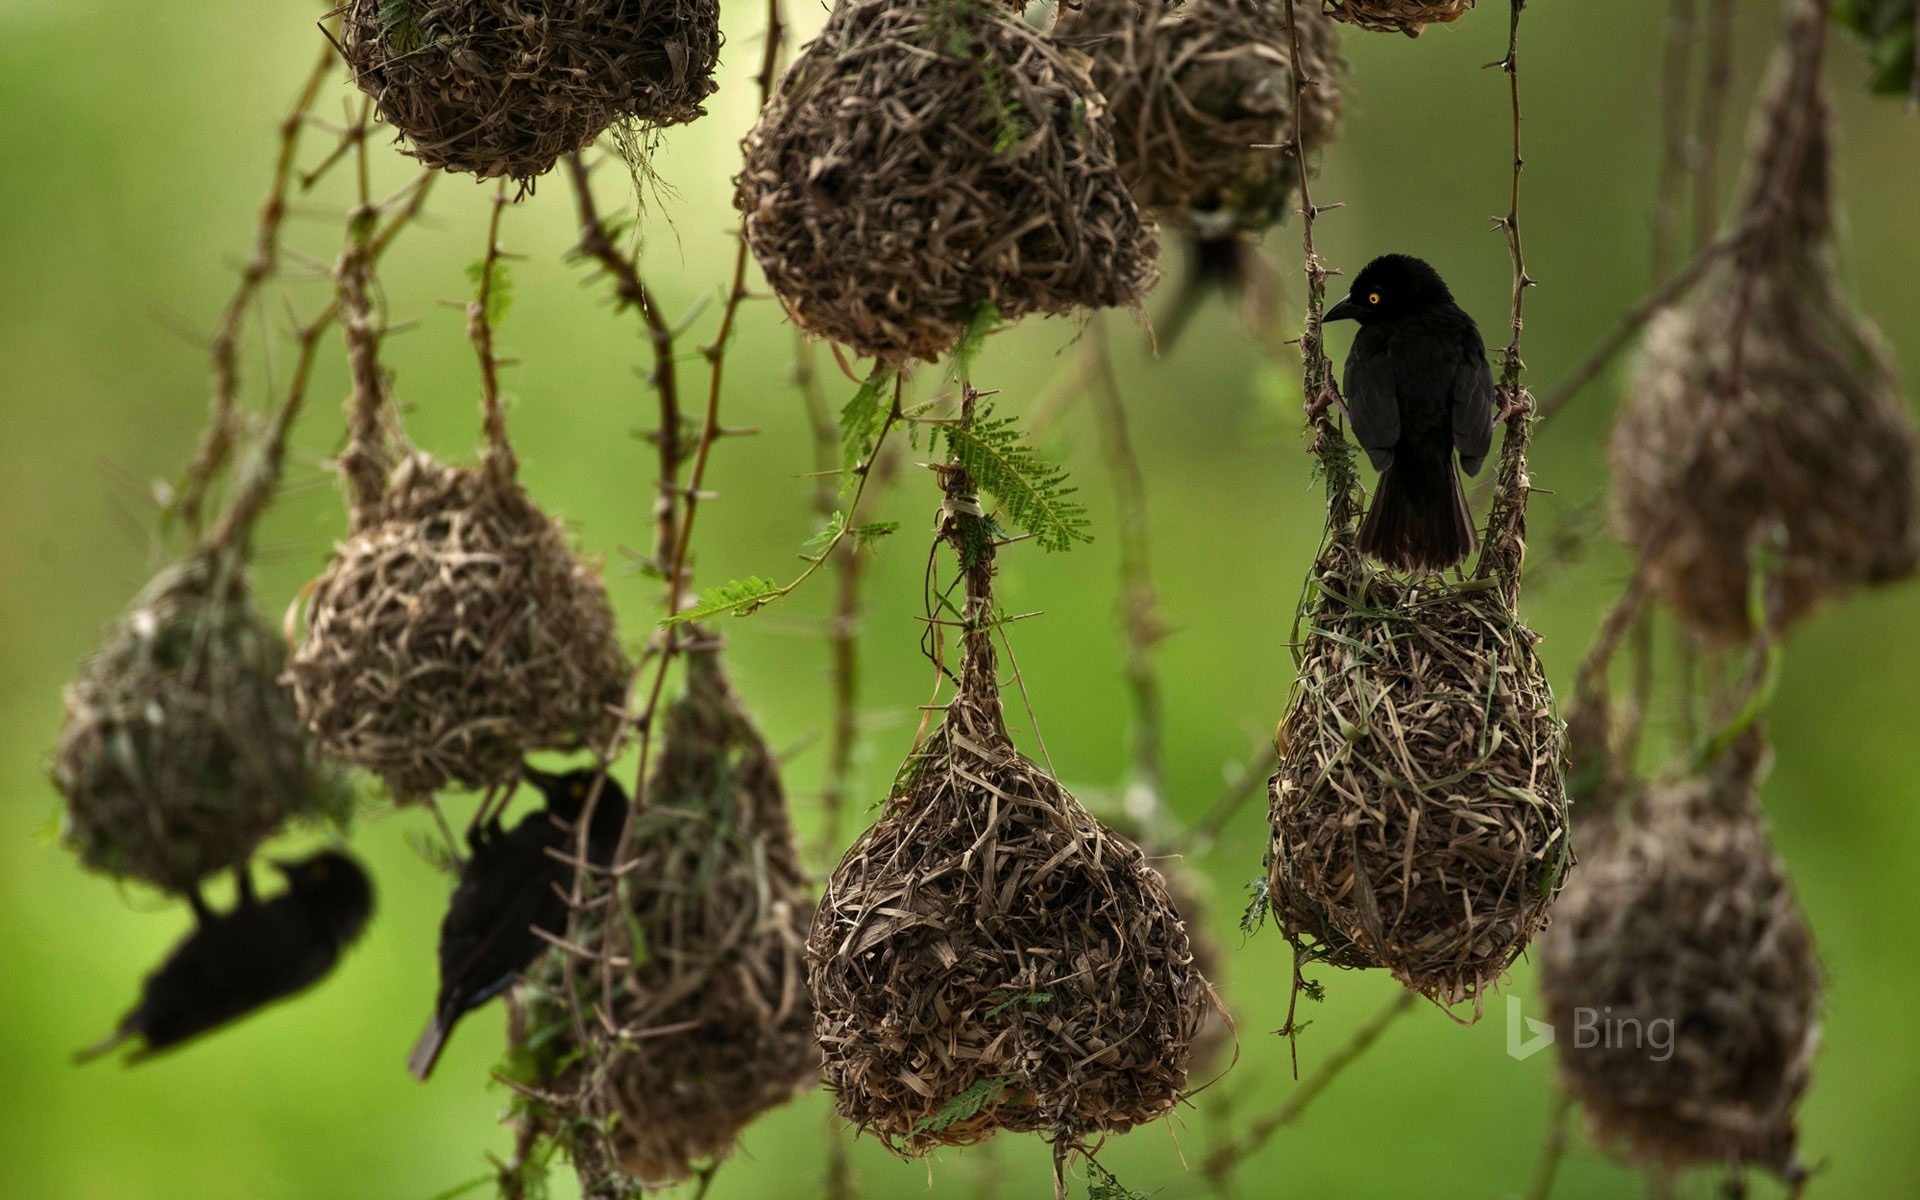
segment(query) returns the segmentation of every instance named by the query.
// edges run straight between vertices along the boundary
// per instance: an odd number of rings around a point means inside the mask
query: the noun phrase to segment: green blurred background
[[[479,1174],[508,1144],[487,1072],[502,1044],[498,1005],[464,1025],[430,1087],[401,1069],[433,991],[432,946],[446,884],[405,843],[424,815],[372,812],[353,838],[377,874],[382,906],[369,936],[315,992],[147,1067],[72,1066],[68,1055],[108,1029],[189,920],[180,907],[81,873],[55,838],[57,802],[46,776],[65,680],[156,563],[149,486],[185,461],[204,413],[207,360],[184,330],[206,330],[231,289],[272,160],[274,128],[321,38],[308,7],[208,0],[178,6],[0,0],[0,853],[0,1195],[13,1197],[386,1198],[421,1200]],[[1920,845],[1912,724],[1920,708],[1920,592],[1907,588],[1852,598],[1795,632],[1778,701],[1769,810],[1832,973],[1825,1046],[1804,1112],[1805,1153],[1831,1164],[1817,1195],[1886,1195],[1920,1176],[1920,1037],[1914,1029]],[[1208,810],[1280,713],[1289,680],[1288,620],[1322,520],[1300,436],[1297,381],[1218,302],[1157,362],[1125,317],[1110,319],[1150,492],[1156,573],[1174,634],[1163,643],[1171,806],[1189,818]],[[1547,0],[1531,8],[1522,33],[1527,132],[1528,363],[1535,388],[1551,386],[1648,285],[1663,2]],[[1348,269],[1389,248],[1432,258],[1496,343],[1503,332],[1509,264],[1487,216],[1506,207],[1505,81],[1480,67],[1504,50],[1506,6],[1494,1],[1419,40],[1351,33],[1346,136],[1326,154],[1316,198],[1347,204],[1320,224],[1323,254]],[[1243,1172],[1246,1196],[1507,1195],[1525,1186],[1546,1122],[1553,1056],[1507,1057],[1498,999],[1476,1027],[1419,1006]],[[621,546],[645,544],[655,462],[631,431],[654,420],[634,319],[613,316],[564,255],[575,232],[568,188],[556,177],[505,218],[518,298],[503,330],[524,479],[607,562],[629,639],[656,617],[656,587],[622,568]],[[1084,799],[1111,804],[1127,764],[1112,497],[1088,406],[1076,404],[1047,436],[1094,510],[1096,542],[1059,556],[1024,547],[1003,555],[1005,604],[1046,615],[1015,627],[1015,647],[1054,763]],[[763,432],[718,447],[696,543],[701,580],[787,573],[815,525],[807,418],[789,378],[795,343],[775,304],[747,305],[726,376],[725,419]],[[1286,1096],[1286,946],[1271,930],[1243,944],[1234,922],[1266,836],[1257,798],[1196,863],[1214,884],[1208,922],[1230,950],[1223,984],[1242,1031],[1240,1064],[1176,1121],[1111,1142],[1102,1161],[1155,1197],[1203,1194],[1195,1166],[1218,1136]],[[1838,33],[1829,57],[1841,113],[1847,275],[1859,303],[1889,334],[1909,379],[1920,378],[1919,122],[1866,95],[1860,52]],[[448,457],[477,442],[475,372],[457,308],[480,250],[489,189],[448,178],[384,272],[393,313],[418,324],[389,345],[414,439]],[[667,134],[655,165],[668,190],[647,207],[647,275],[672,313],[715,298],[731,259],[730,179],[752,108],[762,13],[731,9],[721,86],[704,121]],[[917,649],[922,540],[937,504],[926,473],[908,468],[886,507],[904,528],[873,562],[857,822],[909,744],[929,673]],[[777,747],[795,747],[788,778],[803,833],[813,830],[825,693],[824,577],[783,605],[726,626],[738,683]],[[284,498],[261,533],[260,596],[273,615],[320,568],[342,520],[322,459],[336,444],[345,377],[331,341]],[[1538,438],[1535,566],[1562,532],[1591,528],[1615,383],[1604,381]],[[905,1165],[862,1142],[854,1162],[864,1195],[1045,1196],[1046,1146],[1011,1136],[986,1149]],[[714,1197],[817,1195],[828,1107],[817,1093],[749,1128]],[[1626,573],[1603,540],[1539,573],[1523,605],[1561,682]],[[1072,366],[1076,325],[1048,320],[994,339],[975,375],[1021,411]],[[1337,973],[1300,1049],[1309,1069],[1395,993],[1387,978]],[[1555,1195],[1610,1198],[1639,1190],[1635,1176],[1577,1142]],[[296,208],[288,242],[323,263],[338,251],[342,194],[324,190]],[[1765,55],[1775,6],[1743,3],[1731,135]],[[298,269],[264,311],[275,330],[325,297],[325,281]],[[244,361],[253,400],[285,365],[285,339],[251,338]],[[1296,229],[1268,239],[1297,321]],[[411,174],[382,138],[375,165],[383,188]],[[603,204],[628,194],[617,167],[599,176]],[[322,111],[344,113],[351,89],[335,77]],[[803,37],[825,14],[809,2],[792,14]],[[818,355],[836,402],[852,388]],[[1533,970],[1523,963],[1510,990],[1530,998]],[[710,304],[686,345],[712,330]]]

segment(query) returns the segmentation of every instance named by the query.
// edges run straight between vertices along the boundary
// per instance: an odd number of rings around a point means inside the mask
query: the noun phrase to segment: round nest
[[[401,132],[403,150],[430,167],[524,181],[548,171],[560,156],[586,147],[616,123],[636,132],[687,122],[703,114],[702,101],[716,88],[712,77],[721,41],[717,0],[575,0],[559,5],[520,0],[345,0],[344,53],[358,87],[375,101],[381,117]]]
[[[1533,647],[1538,637],[1519,623],[1497,586],[1404,581],[1351,569],[1352,559],[1335,550],[1319,566],[1302,620],[1307,632],[1281,733],[1282,762],[1270,785],[1273,837],[1268,856],[1270,900],[1285,933],[1303,958],[1342,967],[1385,966],[1408,987],[1444,1006],[1474,1000],[1501,976],[1542,926],[1571,859],[1564,788],[1567,738]]]
[[[1834,262],[1830,114],[1821,98],[1799,167],[1788,186],[1789,203],[1770,242],[1773,253],[1754,268],[1739,388],[1734,389],[1731,337],[1749,279],[1738,264],[1725,263],[1708,274],[1687,306],[1662,313],[1649,327],[1632,386],[1612,434],[1613,514],[1621,537],[1636,548],[1666,525],[1666,535],[1646,562],[1656,590],[1694,631],[1715,642],[1741,640],[1751,635],[1750,584],[1756,542],[1783,527],[1786,547],[1768,575],[1770,616],[1781,627],[1811,612],[1824,597],[1910,575],[1920,560],[1920,527],[1915,520],[1915,437],[1886,349],[1877,331],[1844,299]],[[1779,74],[1755,127],[1750,189],[1776,177],[1796,119]],[[1695,470],[1674,449],[1703,445]],[[1772,201],[1755,194],[1744,211]]]
[[[1325,12],[1335,20],[1373,31],[1403,33],[1410,37],[1418,37],[1429,24],[1448,23],[1458,19],[1474,7],[1475,0],[1324,0]]]
[[[619,731],[629,671],[603,585],[596,572],[570,550],[560,524],[542,513],[509,474],[490,465],[456,469],[413,453],[394,470],[381,501],[312,586],[305,613],[305,635],[288,669],[302,716],[328,754],[381,775],[397,798],[421,797],[452,783],[481,789],[513,778],[528,751],[606,749]]]
[[[1287,218],[1299,183],[1297,159],[1276,147],[1293,139],[1294,86],[1285,6],[1268,0],[1189,0],[1184,5],[1135,0],[1091,0],[1079,10],[1064,13],[1052,36],[1092,55],[1092,79],[1106,100],[1120,170],[1140,205],[1215,237],[1237,230],[1261,231]],[[1307,90],[1300,135],[1311,150],[1325,145],[1337,134],[1342,103],[1336,27],[1313,2],[1297,5],[1299,51],[1305,76],[1318,84]]]
[[[589,1197],[628,1197],[633,1183],[652,1186],[684,1180],[731,1149],[739,1131],[758,1114],[811,1088],[820,1067],[804,976],[805,943],[812,914],[773,754],[740,706],[711,647],[689,654],[687,692],[669,709],[623,877],[628,908],[610,930],[583,914],[580,942],[599,954],[574,964],[582,1011],[591,1014],[611,990],[616,1035],[589,1024],[594,1043],[581,1058],[560,957],[548,956],[532,996],[528,1026],[540,1078],[543,1131],[568,1151]]]
[[[1635,1159],[1677,1167],[1715,1163],[1754,1163],[1796,1180],[1794,1108],[1809,1082],[1822,983],[1816,952],[1753,796],[1765,747],[1751,735],[1708,774],[1649,790],[1592,839],[1541,943],[1541,984],[1555,1029],[1561,1076],[1586,1111],[1596,1142],[1618,1146]]]
[[[1134,845],[1102,825],[1048,773],[1014,749],[1003,722],[994,667],[989,540],[976,526],[963,538],[953,522],[983,519],[949,514],[948,538],[977,556],[969,570],[961,684],[938,725],[902,765],[881,819],[846,853],[829,880],[808,944],[809,977],[826,1074],[841,1115],[904,1157],[981,1141],[999,1130],[1045,1131],[1064,1149],[1091,1134],[1122,1131],[1169,1114],[1184,1096],[1193,1046],[1209,1007],[1210,987],[1195,967],[1189,934],[1163,880]]]
[[[89,868],[183,892],[211,873],[246,862],[260,843],[293,817],[343,812],[349,798],[337,779],[317,762],[288,692],[279,681],[286,652],[279,636],[253,611],[244,566],[224,555],[204,554],[160,572],[112,627],[65,694],[66,719],[55,755],[54,782],[67,800],[62,836]]]
[[[1136,305],[1153,280],[1157,244],[1115,168],[1113,141],[1091,82],[1040,34],[990,0],[945,0],[900,4],[887,0],[840,0],[822,33],[798,57],[745,141],[746,166],[736,182],[748,242],[770,286],[799,326],[887,362],[934,361],[957,341],[988,306],[1003,320],[1094,307]]]

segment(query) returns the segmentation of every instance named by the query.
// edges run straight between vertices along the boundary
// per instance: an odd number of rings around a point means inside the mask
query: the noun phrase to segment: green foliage
[[[412,13],[410,0],[379,0],[378,13],[379,24],[386,32],[389,45],[394,52],[407,53],[423,48],[426,43],[425,35]]]
[[[1263,876],[1248,881],[1246,888],[1249,894],[1249,900],[1240,920],[1240,929],[1244,935],[1251,936],[1263,927],[1271,911],[1270,885],[1268,879]]]
[[[697,605],[666,618],[660,623],[664,626],[699,621],[722,615],[747,616],[785,593],[785,588],[771,580],[756,576],[750,576],[742,580],[734,580],[706,591]]]
[[[851,539],[856,547],[867,546],[898,531],[899,525],[897,521],[873,522],[848,527],[846,515],[837,509],[829,518],[827,525],[804,543],[804,548],[818,551],[818,555],[807,555],[809,561],[830,552],[842,537]]]
[[[1871,68],[1869,88],[1873,93],[1885,95],[1906,95],[1912,89],[1915,69],[1916,10],[1911,0],[1834,0],[1833,18],[1854,32],[1864,41]]]
[[[1012,526],[1031,535],[1042,548],[1051,552],[1069,549],[1075,541],[1091,541],[1085,507],[1073,498],[1078,489],[1068,485],[1066,472],[1042,459],[1025,440],[1012,417],[993,417],[991,408],[983,406],[972,423],[943,425],[949,453],[971,477],[978,488],[996,498]]]
[[[965,332],[952,351],[951,360],[955,377],[964,381],[970,379],[972,367],[984,345],[985,339],[1000,325],[1001,317],[998,307],[989,300],[983,300],[976,307]]]
[[[1089,1155],[1087,1160],[1089,1177],[1088,1200],[1149,1200],[1149,1193],[1129,1188],[1113,1174]]]
[[[457,1184],[433,1195],[429,1200],[454,1200],[458,1197],[472,1193],[488,1185],[496,1182],[496,1175],[489,1173]]]
[[[987,1016],[996,1016],[1009,1008],[1019,1005],[1036,1008],[1051,1002],[1053,997],[1051,992],[1023,992],[1014,994],[988,1010]]]
[[[960,1121],[970,1119],[999,1099],[1010,1085],[1007,1080],[997,1078],[978,1081],[947,1101],[937,1113],[916,1123],[913,1129],[914,1134],[937,1133]]]
[[[893,416],[893,396],[891,390],[896,378],[895,371],[889,367],[878,367],[842,409],[840,421],[844,468],[851,473],[867,463]]]
[[[485,299],[487,323],[496,326],[505,318],[511,306],[513,295],[512,280],[505,262],[495,257],[492,263],[490,280],[487,259],[476,260],[468,265],[465,272],[475,288],[475,300]]]

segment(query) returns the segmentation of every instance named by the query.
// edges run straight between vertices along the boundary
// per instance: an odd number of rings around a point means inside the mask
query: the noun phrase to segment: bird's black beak
[[[1361,306],[1353,300],[1352,295],[1344,296],[1322,315],[1322,323],[1349,319],[1356,319],[1361,311]]]

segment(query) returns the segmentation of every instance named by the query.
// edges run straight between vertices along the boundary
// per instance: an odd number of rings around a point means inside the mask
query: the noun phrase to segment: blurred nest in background
[[[823,31],[796,59],[744,143],[746,162],[735,192],[752,252],[792,318],[805,329],[891,363],[936,359],[956,342],[987,303],[1004,319],[1137,303],[1153,280],[1157,244],[1115,169],[1112,138],[1091,82],[1040,34],[989,0],[840,0]]]
[[[183,892],[211,873],[244,863],[260,843],[294,816],[343,815],[350,800],[342,784],[316,759],[291,697],[279,680],[286,652],[279,635],[254,612],[244,565],[233,555],[203,553],[159,573],[114,624],[65,694],[66,720],[55,755],[54,781],[67,801],[62,834],[88,867]]]
[[[1546,676],[1532,648],[1537,636],[1519,623],[1494,579],[1456,586],[1431,578],[1410,583],[1356,567],[1348,540],[1339,538],[1317,568],[1302,618],[1306,633],[1282,734],[1282,763],[1270,786],[1273,838],[1269,858],[1271,902],[1286,934],[1304,958],[1344,967],[1385,966],[1406,986],[1445,1006],[1473,999],[1500,977],[1543,925],[1571,860],[1564,789],[1566,739]]]
[[[843,857],[830,879],[810,936],[808,965],[818,1034],[839,1113],[905,1156],[983,1140],[999,1130],[1047,1132],[1062,1152],[1091,1134],[1120,1131],[1169,1114],[1186,1093],[1191,1054],[1209,1005],[1210,987],[1195,966],[1189,934],[1163,880],[1134,845],[1102,825],[1048,773],[1014,749],[1004,725],[995,670],[990,537],[971,494],[950,501],[942,536],[961,550],[967,583],[960,687],[935,728],[901,766],[883,815]],[[962,474],[948,468],[949,489],[970,492]]]
[[[1822,981],[1814,946],[1757,806],[1755,791],[1766,753],[1762,739],[1749,733],[1708,773],[1644,791],[1592,834],[1541,947],[1541,985],[1556,1029],[1561,1078],[1586,1111],[1596,1141],[1619,1146],[1635,1159],[1676,1167],[1730,1162],[1763,1165],[1793,1182],[1803,1174],[1795,1155],[1794,1108],[1809,1083]]]
[[[404,458],[389,478],[386,494],[309,590],[305,633],[288,671],[303,718],[330,755],[381,775],[398,799],[427,795],[452,782],[479,789],[513,778],[525,754],[539,750],[608,749],[619,730],[630,668],[617,636],[605,589],[596,572],[570,549],[561,525],[541,512],[507,470],[496,469],[492,459],[475,468],[451,468],[417,452]]]
[[[359,88],[375,101],[382,117],[404,135],[403,149],[428,166],[524,182],[547,171],[560,156],[590,146],[601,133],[617,125],[637,133],[689,121],[703,114],[702,102],[716,87],[712,77],[721,41],[717,0],[573,0],[556,6],[531,0],[345,0],[343,51]]]
[[[1841,291],[1834,259],[1831,112],[1817,93],[1797,168],[1787,173],[1804,105],[1782,63],[1756,117],[1745,214],[1773,220],[1764,256],[1722,258],[1687,304],[1654,320],[1611,439],[1615,524],[1630,548],[1657,541],[1647,561],[1653,586],[1691,628],[1709,639],[1734,642],[1750,635],[1749,589],[1755,541],[1776,526],[1786,531],[1785,551],[1772,574],[1780,626],[1807,615],[1824,596],[1909,576],[1920,559],[1920,528],[1915,525],[1915,435],[1879,332],[1852,308]],[[1729,330],[1746,320],[1737,379]],[[1676,447],[1701,446],[1692,463]]]
[[[701,1163],[723,1157],[750,1119],[812,1087],[820,1065],[804,977],[805,943],[812,912],[774,756],[742,708],[711,645],[688,653],[686,693],[667,711],[654,766],[616,891],[581,913],[579,944],[596,952],[574,963],[581,1011],[593,1014],[611,996],[611,1033],[589,1016],[586,1052],[578,1045],[562,960],[550,955],[535,989],[527,1027],[541,1095],[535,1119],[569,1153],[589,1197],[626,1197],[634,1183],[652,1186],[688,1179]],[[609,926],[599,915],[615,895],[622,911]]]
[[[1474,7],[1475,0],[1324,0],[1325,11],[1335,20],[1373,31],[1403,33],[1410,37],[1418,37],[1429,24],[1453,22]],[[1298,0],[1297,7],[1304,7],[1313,0]]]
[[[1271,0],[1191,0],[1177,5],[1150,0],[1089,0],[1081,9],[1064,11],[1052,37],[1090,54],[1092,79],[1107,103],[1119,169],[1140,206],[1213,238],[1238,230],[1257,232],[1285,220],[1299,184],[1299,159],[1279,146],[1293,141],[1294,80],[1285,5]],[[1300,116],[1302,140],[1310,149],[1324,146],[1337,135],[1342,104],[1337,30],[1315,2],[1297,5],[1299,51],[1305,77],[1311,81]]]

